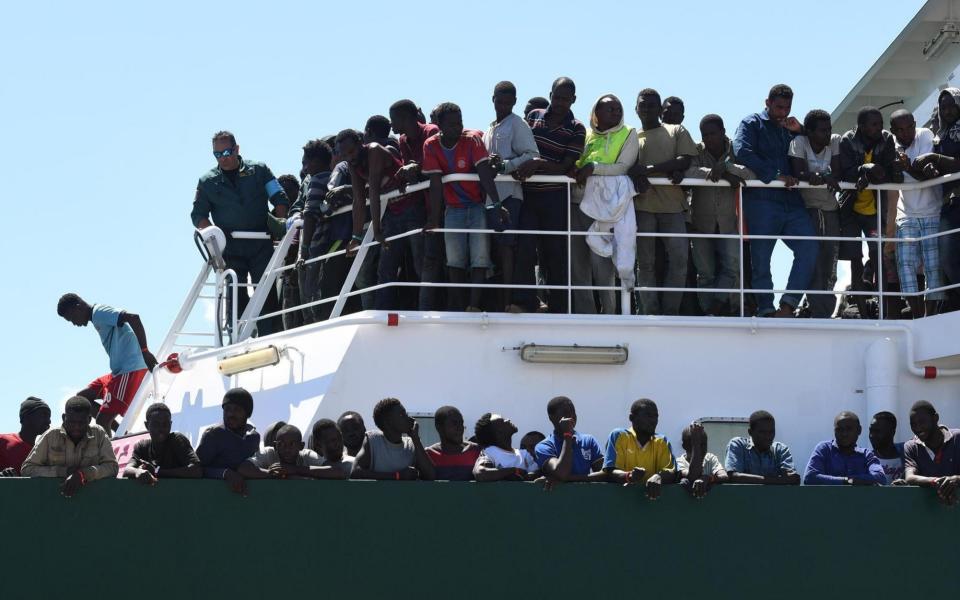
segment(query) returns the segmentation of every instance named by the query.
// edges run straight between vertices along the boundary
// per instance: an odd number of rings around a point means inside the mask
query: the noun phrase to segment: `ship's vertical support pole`
[[[288,250],[292,244],[292,240],[298,229],[302,228],[302,221],[298,218],[286,232],[285,236],[275,250],[261,278],[257,284],[253,295],[250,299],[244,313],[240,319],[242,323],[239,333],[235,331],[231,341],[239,342],[251,337],[257,325],[257,321],[265,302],[268,294],[275,293],[274,287],[277,277],[276,269],[282,267]]]
[[[745,317],[745,293],[744,288],[745,284],[744,271],[744,225],[742,195],[742,188],[738,185],[735,190],[736,199],[738,211],[739,253],[739,266],[740,308],[740,317]]]
[[[862,416],[868,424],[872,416],[878,412],[889,411],[896,415],[899,407],[898,396],[899,367],[897,343],[889,337],[885,337],[874,342],[868,347],[865,357],[866,403],[866,414]]]
[[[348,299],[347,294],[349,294],[353,288],[355,281],[364,262],[370,245],[374,241],[372,223],[367,228],[360,246],[357,251],[339,294],[328,318],[333,319],[341,316],[344,306]],[[389,202],[384,202],[381,194],[381,204],[380,211],[382,220]],[[422,234],[425,238],[427,233],[423,230]],[[443,227],[443,223],[439,223],[440,227]]]
[[[878,319],[882,321],[885,317],[884,312],[884,294],[883,251],[884,249],[882,239],[883,232],[882,227],[882,200],[885,192],[881,190],[876,190],[877,235],[877,264],[875,268],[877,278],[878,298]]]
[[[568,314],[573,314],[572,285],[572,226],[571,183],[567,181],[567,260],[568,264],[567,281],[568,309]]]

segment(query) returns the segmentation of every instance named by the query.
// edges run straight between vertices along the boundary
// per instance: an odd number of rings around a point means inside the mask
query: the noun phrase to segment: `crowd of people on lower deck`
[[[337,297],[368,227],[378,244],[368,248],[353,289],[402,282],[427,282],[441,285],[418,288],[387,285],[349,299],[344,310],[397,309],[620,314],[620,287],[662,287],[688,291],[637,291],[631,303],[634,314],[737,315],[877,318],[876,289],[907,294],[885,296],[885,318],[918,317],[960,307],[957,290],[937,291],[939,287],[960,283],[960,235],[920,238],[960,227],[956,183],[900,192],[865,189],[870,184],[921,181],[960,170],[960,89],[944,89],[931,128],[919,126],[910,111],[897,110],[886,124],[879,108],[863,107],[854,130],[836,135],[827,111],[810,110],[801,121],[791,116],[793,89],[782,84],[771,87],[763,110],[743,118],[731,139],[719,115],[704,115],[699,124],[700,144],[684,128],[684,102],[646,87],[638,94],[635,111],[642,127],[626,126],[624,104],[613,94],[604,94],[592,105],[587,123],[575,119],[576,85],[565,76],[555,80],[547,98],[535,97],[516,115],[517,87],[500,81],[492,90],[493,119],[485,131],[466,128],[457,104],[441,102],[427,118],[413,100],[396,101],[385,116],[371,116],[362,131],[350,129],[305,143],[300,174],[275,177],[266,165],[241,158],[236,136],[223,130],[212,137],[217,165],[199,180],[191,217],[196,228],[216,225],[228,233],[224,261],[244,279],[259,280],[274,249],[269,240],[231,239],[232,231],[269,231],[278,239],[298,216],[304,224],[288,257],[279,294],[269,294],[262,315]],[[753,236],[781,236],[794,255],[788,281],[774,282],[770,264],[776,238],[744,240],[744,288],[806,290],[782,294],[777,307],[772,293],[716,292],[740,287],[740,231]],[[260,335],[328,318],[334,303],[325,302],[258,321]],[[726,181],[729,187],[649,185],[653,177]],[[840,261],[849,261],[851,295],[833,294]],[[429,189],[402,195],[382,209],[380,195],[429,181]],[[747,179],[784,182],[785,188],[739,188]],[[534,175],[567,175],[576,184],[532,182]],[[480,180],[443,184],[442,176],[474,173]],[[910,238],[906,243],[869,242],[881,230],[885,239]],[[849,241],[795,239],[791,236],[850,237]],[[569,307],[567,285],[610,288],[573,291]],[[687,238],[684,234],[726,235],[730,238]],[[840,182],[856,183],[856,189],[839,189]],[[499,288],[470,287],[485,283],[500,284]],[[795,189],[800,181],[819,187]],[[241,312],[248,298],[240,293]]]
[[[938,411],[927,401],[917,401],[910,409],[910,427],[915,436],[904,444],[894,444],[898,420],[891,412],[875,413],[869,425],[870,448],[857,445],[863,429],[857,414],[844,410],[833,419],[833,437],[816,445],[802,473],[796,469],[790,449],[776,439],[776,420],[770,412],[761,409],[751,414],[746,435],[728,440],[724,461],[709,451],[705,425],[695,421],[681,431],[681,453],[658,431],[659,411],[655,402],[645,398],[632,402],[624,426],[611,431],[604,446],[593,436],[578,430],[575,402],[563,395],[550,399],[546,407],[549,435],[531,430],[515,445],[516,426],[503,414],[487,412],[477,420],[468,440],[463,415],[455,406],[442,406],[433,415],[439,442],[424,447],[418,425],[397,398],[384,398],[372,409],[375,428],[368,430],[361,415],[349,410],[336,421],[324,417],[314,422],[307,442],[297,426],[281,422],[270,425],[262,436],[250,421],[254,410],[254,395],[242,388],[232,388],[222,398],[222,422],[205,430],[195,450],[187,436],[173,431],[171,411],[163,402],[146,408],[144,426],[150,437],[137,442],[121,476],[150,486],[165,478],[202,478],[223,480],[232,491],[246,496],[248,479],[315,479],[430,480],[496,482],[540,482],[548,490],[565,483],[604,483],[641,487],[649,499],[658,499],[663,486],[678,484],[700,499],[719,484],[888,486],[911,485],[931,488],[942,503],[952,506],[960,499],[960,430],[940,425]],[[51,409],[42,400],[30,397],[20,405],[20,432],[0,435],[0,476],[46,477],[61,479],[60,493],[69,498],[91,482],[119,476],[119,467],[106,430],[92,422],[93,408],[88,399],[77,395],[66,402],[61,426],[51,429]]]

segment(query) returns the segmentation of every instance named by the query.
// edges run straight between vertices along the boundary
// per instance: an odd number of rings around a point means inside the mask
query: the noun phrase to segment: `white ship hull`
[[[365,312],[185,357],[183,372],[177,375],[161,370],[157,377],[157,399],[149,388],[137,410],[160,398],[173,410],[175,427],[197,442],[203,429],[220,421],[222,394],[232,386],[242,386],[255,394],[253,422],[262,428],[278,419],[297,425],[308,435],[312,423],[320,418],[336,418],[346,410],[358,410],[372,429],[372,408],[380,398],[399,397],[411,413],[430,413],[446,403],[462,409],[470,436],[473,422],[485,411],[507,414],[523,432],[530,430],[550,431],[544,405],[552,396],[567,395],[577,403],[580,429],[603,440],[612,428],[626,425],[629,404],[642,396],[654,399],[660,407],[660,432],[673,440],[677,452],[681,428],[695,419],[743,420],[756,409],[768,409],[778,420],[778,439],[791,446],[800,468],[817,442],[832,437],[832,419],[841,409],[857,412],[865,429],[860,443],[867,446],[866,429],[871,414],[887,409],[899,416],[898,442],[909,438],[908,409],[919,398],[933,402],[947,425],[960,424],[960,378],[942,375],[960,359],[960,312],[916,321],[837,321],[721,318],[437,313],[400,313],[398,326],[387,326],[388,312]],[[517,347],[527,343],[592,346],[626,346],[630,356],[624,365],[536,364],[522,361]],[[277,364],[226,377],[216,369],[219,359],[272,345],[283,354]],[[941,376],[925,380],[920,364],[937,364]],[[132,432],[142,429],[142,416],[128,418]],[[727,439],[711,439],[711,450],[722,451]]]

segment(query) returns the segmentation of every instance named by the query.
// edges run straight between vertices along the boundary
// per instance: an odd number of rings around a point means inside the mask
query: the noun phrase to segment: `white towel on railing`
[[[603,257],[611,257],[622,283],[626,287],[633,287],[635,279],[634,268],[636,253],[636,236],[637,230],[632,198],[635,194],[635,188],[629,177],[623,176],[592,176],[587,179],[580,208],[583,213],[595,221],[587,232],[599,232],[605,235],[587,235],[587,243],[593,252]]]

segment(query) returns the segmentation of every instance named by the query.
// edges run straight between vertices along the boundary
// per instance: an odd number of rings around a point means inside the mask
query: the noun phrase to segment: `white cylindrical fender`
[[[882,411],[889,411],[897,416],[899,407],[899,354],[896,342],[889,336],[872,343],[868,348],[865,356],[866,406],[868,414],[861,416],[867,425],[873,415]]]
[[[225,235],[221,229],[215,226],[209,226],[199,231],[203,243],[207,251],[213,266],[216,270],[221,271],[225,268],[225,262],[223,258],[223,253],[226,247],[226,239]]]

